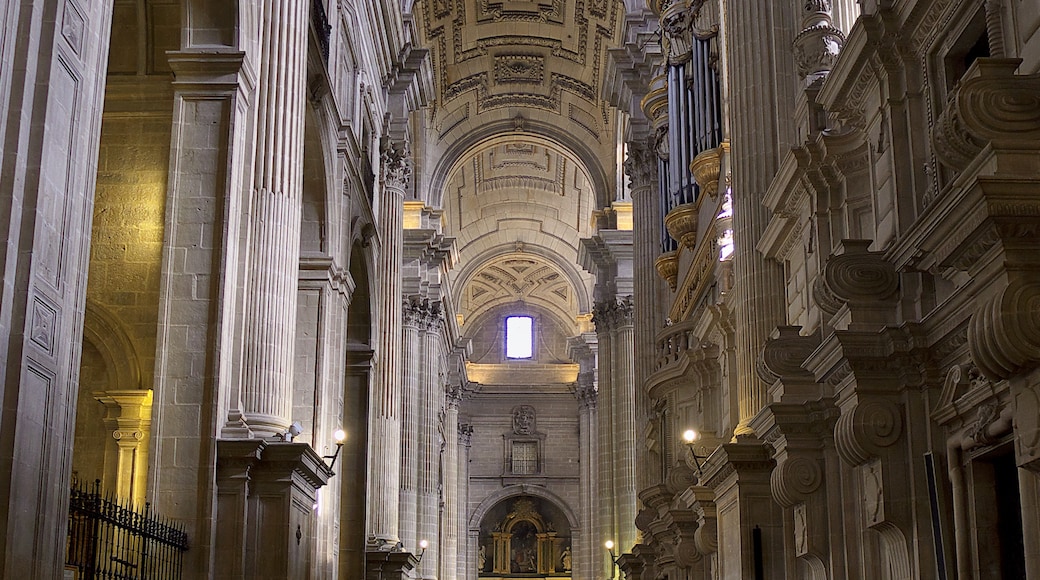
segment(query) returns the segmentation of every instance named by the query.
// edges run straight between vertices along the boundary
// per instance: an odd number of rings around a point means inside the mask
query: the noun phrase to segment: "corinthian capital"
[[[623,166],[625,173],[629,178],[633,190],[652,186],[656,180],[657,158],[656,154],[647,142],[634,141],[627,144],[627,156]]]
[[[381,144],[381,182],[387,187],[399,189],[404,189],[410,180],[412,171],[409,148],[405,141],[394,141],[385,137]]]

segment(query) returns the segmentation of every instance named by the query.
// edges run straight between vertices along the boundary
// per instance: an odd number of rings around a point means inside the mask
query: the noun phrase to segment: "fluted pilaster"
[[[579,422],[579,459],[581,467],[581,473],[579,481],[579,495],[580,523],[583,534],[581,541],[574,549],[576,567],[572,572],[576,578],[593,578],[595,573],[593,563],[597,556],[597,537],[595,533],[595,507],[597,472],[596,457],[596,404],[597,396],[594,380],[590,373],[579,374],[575,395],[578,400]]]
[[[420,327],[425,324],[425,313],[421,302],[417,300],[405,301],[402,319],[401,422],[401,478],[399,515],[400,529],[400,540],[406,550],[417,554],[418,546],[418,530],[417,497],[419,470],[418,458],[419,454],[419,446],[420,382],[419,378],[421,338],[420,340]]]
[[[783,272],[779,264],[765,259],[754,249],[769,221],[769,212],[762,200],[777,166],[779,157],[788,147],[793,134],[791,113],[794,109],[793,84],[762,85],[762,78],[794,78],[790,59],[786,58],[793,39],[794,14],[783,5],[752,0],[727,0],[729,47],[728,68],[729,82],[733,178],[732,183],[734,246],[735,251],[733,305],[736,321],[736,354],[739,421],[735,431],[738,435],[751,433],[748,421],[767,403],[767,386],[755,373],[756,358],[771,330],[785,321]]]
[[[458,462],[458,499],[459,503],[458,522],[460,533],[459,558],[457,564],[458,580],[470,580],[476,577],[476,563],[475,556],[477,547],[470,537],[468,527],[469,481],[469,462],[473,429],[472,425],[465,423],[458,423],[458,432],[459,455]]]
[[[609,488],[600,490],[601,503],[600,510],[604,511],[601,540],[613,539],[621,552],[629,550],[637,542],[637,530],[634,524],[637,506],[635,440],[635,396],[633,350],[632,302],[627,299],[602,302],[596,305],[593,319],[597,328],[599,360],[599,428],[600,485]]]
[[[418,489],[417,514],[418,518],[417,537],[420,541],[426,540],[429,545],[418,567],[418,577],[427,580],[438,578],[440,549],[439,542],[440,501],[439,493],[442,440],[439,430],[439,414],[444,405],[444,390],[439,378],[440,362],[438,348],[443,320],[438,304],[428,304],[426,310],[425,322],[420,333],[421,346],[419,372],[420,401],[419,406]]]
[[[294,336],[297,296],[297,274],[299,255],[302,182],[307,19],[309,3],[304,0],[265,0],[263,8],[262,45],[257,92],[256,143],[250,217],[247,223],[249,244],[246,257],[247,279],[243,304],[242,417],[250,433],[259,437],[269,437],[285,431],[291,421]]]
[[[634,295],[639,298],[634,303],[633,322],[634,341],[635,381],[637,396],[637,417],[646,417],[649,411],[649,402],[642,388],[652,371],[656,328],[660,328],[657,297],[658,279],[654,265],[658,250],[655,208],[658,204],[657,179],[657,157],[647,140],[628,143],[628,158],[625,164],[625,171],[629,178],[633,203],[633,269]],[[652,480],[654,474],[659,473],[659,466],[643,465],[639,468],[637,488],[644,489],[657,482]]]
[[[458,411],[462,396],[461,387],[449,387],[445,393],[446,403],[443,431],[445,435],[445,446],[443,462],[444,469],[443,478],[444,499],[443,516],[444,528],[442,532],[441,554],[442,558],[440,576],[441,580],[455,580],[459,578],[458,571],[459,556],[461,552],[459,541],[461,527],[459,493],[459,436]]]
[[[371,430],[369,461],[368,525],[370,537],[378,549],[395,543],[399,540],[400,439],[401,435],[400,414],[401,376],[400,353],[402,325],[401,277],[403,204],[404,190],[411,173],[409,156],[403,143],[384,140],[382,147],[380,180],[381,196],[378,202],[378,231],[380,243],[376,266],[378,295],[378,305],[375,319],[382,325],[376,334],[378,340],[370,404]]]
[[[612,342],[614,370],[612,374],[612,387],[615,397],[613,424],[617,433],[615,475],[617,479],[615,499],[619,525],[618,541],[620,549],[627,552],[637,543],[637,530],[635,523],[638,503],[636,479],[636,391],[634,378],[632,303],[626,300],[619,303],[615,312],[614,335]]]
[[[597,470],[598,500],[596,524],[596,543],[600,548],[607,539],[616,542],[618,533],[616,515],[614,508],[615,486],[613,452],[615,441],[615,433],[612,423],[612,414],[614,399],[611,387],[612,379],[612,336],[605,309],[610,304],[602,303],[596,306],[594,320],[596,326],[598,349],[598,364],[597,431]],[[605,578],[612,569],[613,563],[603,549],[594,550],[596,566],[593,578]]]

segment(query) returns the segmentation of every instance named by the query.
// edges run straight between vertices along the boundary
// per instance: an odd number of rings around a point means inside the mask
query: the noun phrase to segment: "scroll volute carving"
[[[668,472],[666,482],[667,490],[673,494],[680,494],[697,481],[697,477],[693,470],[684,464],[679,464],[672,467]]]
[[[871,400],[862,402],[842,412],[835,426],[835,443],[838,454],[845,463],[851,466],[862,465],[882,455],[886,448],[893,446],[901,437],[903,429],[903,420],[899,407],[890,401],[882,400]]]
[[[936,155],[943,164],[958,170],[967,166],[989,142],[999,149],[1040,149],[1040,74],[1016,75],[1015,71],[1021,63],[1021,59],[991,58],[978,58],[951,93],[945,109],[933,129],[932,140]]]
[[[820,488],[823,482],[823,471],[818,460],[809,457],[795,456],[778,463],[777,467],[771,472],[771,490],[774,498],[781,507],[790,508],[807,500],[816,491]]]
[[[839,249],[827,259],[815,296],[817,303],[825,312],[836,313],[844,306],[848,306],[849,318],[842,323],[889,323],[894,315],[895,300],[899,287],[899,279],[893,264],[884,259],[882,252],[873,252],[868,250],[872,240],[847,240],[842,240]]]
[[[711,492],[697,493],[697,501],[692,505],[698,519],[698,526],[694,535],[694,539],[698,549],[703,555],[709,555],[716,552],[718,548],[717,517],[716,505],[713,500],[707,497]]]
[[[968,334],[968,345],[972,358],[984,375],[993,380],[1006,379],[1035,367],[1040,363],[1040,281],[1016,278],[1004,288],[982,303],[969,321]]]
[[[802,364],[820,344],[820,335],[818,331],[811,335],[805,336],[800,334],[801,326],[779,326],[767,341],[759,357],[756,370],[761,379],[770,384],[786,377],[811,377],[811,373],[802,368]]]

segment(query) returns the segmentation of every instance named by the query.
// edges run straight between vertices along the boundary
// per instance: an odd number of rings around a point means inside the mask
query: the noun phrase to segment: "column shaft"
[[[458,576],[458,562],[465,559],[459,557],[462,548],[459,544],[460,533],[459,486],[459,463],[458,410],[461,392],[455,388],[446,393],[447,403],[443,430],[446,441],[443,459],[443,475],[444,505],[442,519],[442,540],[440,552],[442,556],[440,576],[441,580],[457,580]]]
[[[630,309],[626,312],[619,312],[612,341],[614,371],[612,375],[613,413],[613,427],[615,431],[615,503],[618,525],[618,544],[620,552],[628,552],[637,543],[635,521],[638,502],[636,484],[636,444],[635,411],[636,391],[634,381],[633,356],[633,329]]]
[[[439,492],[441,456],[441,438],[439,432],[439,414],[444,405],[444,390],[439,378],[440,362],[438,347],[440,337],[441,321],[439,311],[429,310],[420,338],[421,343],[419,389],[420,387],[419,441],[418,454],[419,466],[417,511],[418,519],[418,539],[427,541],[429,546],[419,565],[419,577],[423,579],[436,579],[439,567],[439,537],[440,503]]]
[[[783,70],[793,68],[788,62],[796,14],[777,5],[751,0],[728,0],[728,29],[730,50],[728,60],[729,92],[731,97],[733,186],[732,190],[735,262],[734,307],[737,324],[736,344],[739,421],[735,434],[747,434],[751,432],[748,422],[767,402],[766,384],[755,373],[756,360],[769,333],[785,320],[783,271],[779,264],[766,260],[755,248],[769,221],[769,210],[761,203],[782,154],[790,146],[785,140],[791,137],[795,71],[786,76]],[[761,78],[791,78],[791,83],[763,84]]]
[[[612,361],[611,334],[607,320],[596,320],[598,347],[598,357],[597,366],[599,378],[598,387],[597,416],[598,494],[598,503],[595,545],[600,548],[607,539],[618,543],[616,534],[617,530],[614,509],[615,486],[613,456],[614,450],[613,407],[613,402],[611,377]],[[594,572],[596,578],[607,578],[613,565],[605,549],[596,549],[596,568]]]
[[[291,421],[293,361],[301,214],[305,83],[305,65],[308,3],[302,0],[266,0],[263,9],[262,49],[257,97],[257,128],[251,210],[248,225],[249,238],[244,304],[242,376],[242,415],[251,432],[262,437],[283,432]]]
[[[424,315],[419,304],[411,303],[405,305],[404,311],[401,355],[402,359],[401,444],[401,481],[399,514],[400,530],[400,539],[405,549],[417,554],[418,546],[417,491],[418,487],[419,465],[418,461],[420,440],[419,433],[420,393],[420,327],[424,322]]]
[[[597,479],[597,457],[595,452],[596,412],[596,393],[591,377],[579,377],[578,395],[579,403],[579,460],[581,464],[581,472],[579,482],[581,536],[576,543],[572,541],[573,560],[574,564],[573,575],[578,578],[592,578],[595,572],[594,560],[597,556],[597,535],[595,531],[595,518]]]
[[[402,328],[401,297],[402,232],[404,188],[410,175],[410,168],[406,152],[401,144],[395,146],[386,141],[383,148],[381,174],[381,195],[378,205],[378,229],[380,246],[376,262],[379,294],[375,320],[377,324],[376,362],[370,403],[371,430],[369,464],[368,525],[369,535],[377,545],[394,544],[399,540],[400,440],[400,389],[401,369],[399,355]]]
[[[475,580],[477,564],[475,557],[478,547],[471,536],[468,528],[469,510],[469,463],[473,426],[461,422],[458,426],[459,456],[458,461],[458,524],[460,544],[458,551],[460,555],[457,563],[458,575],[458,580]]]

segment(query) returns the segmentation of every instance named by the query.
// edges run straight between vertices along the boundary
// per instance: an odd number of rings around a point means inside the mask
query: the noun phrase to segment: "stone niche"
[[[564,512],[550,501],[539,497],[521,495],[506,499],[496,505],[489,511],[481,522],[477,564],[479,577],[483,579],[514,578],[570,578],[572,565],[571,530]]]

